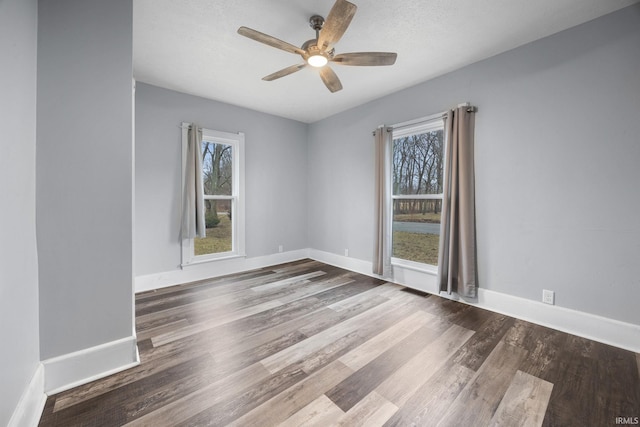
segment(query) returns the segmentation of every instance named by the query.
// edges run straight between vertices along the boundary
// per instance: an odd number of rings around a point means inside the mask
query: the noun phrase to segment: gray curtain
[[[185,170],[185,185],[182,228],[182,239],[188,239],[197,237],[206,238],[206,233],[204,213],[204,197],[202,175],[202,156],[201,152],[202,130],[193,123],[189,128],[188,132],[186,165]]]
[[[477,298],[477,273],[476,254],[474,170],[474,131],[475,107],[462,106],[448,112],[445,119],[446,159],[443,193],[442,228],[439,249],[438,279],[440,291],[455,292],[464,297]]]
[[[390,259],[391,255],[389,230],[388,229],[388,206],[390,194],[390,183],[387,177],[388,159],[392,135],[388,127],[382,126],[375,130],[374,134],[375,154],[375,188],[374,201],[375,205],[374,212],[374,243],[373,266],[373,273],[382,276],[389,277],[391,273],[391,264]]]

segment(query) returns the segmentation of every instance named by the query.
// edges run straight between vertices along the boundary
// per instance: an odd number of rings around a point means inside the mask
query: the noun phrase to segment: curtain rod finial
[[[474,113],[478,111],[478,109],[477,107],[472,105],[470,102],[463,102],[465,103],[458,104],[457,108],[458,107],[459,108],[467,107],[466,111],[469,112],[474,112]]]

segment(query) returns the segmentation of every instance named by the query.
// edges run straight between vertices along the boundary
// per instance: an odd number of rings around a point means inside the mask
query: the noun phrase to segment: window
[[[243,172],[244,168],[244,135],[240,133],[227,133],[203,128],[201,149],[202,161],[202,174],[206,233],[206,237],[183,240],[183,265],[218,259],[244,255],[244,206],[243,202],[244,186]],[[187,132],[185,128],[188,124],[184,123],[183,128],[183,153],[186,153],[187,141]]]
[[[391,171],[392,192],[390,205],[392,222],[392,263],[409,265],[416,263],[434,266],[438,265],[438,251],[440,234],[441,212],[443,196],[444,136],[444,123],[440,114],[436,119],[421,122],[393,129],[393,141],[391,153]]]

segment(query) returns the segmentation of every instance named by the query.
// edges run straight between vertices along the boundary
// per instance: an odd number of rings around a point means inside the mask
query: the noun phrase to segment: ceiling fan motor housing
[[[320,55],[326,57],[329,61],[333,58],[335,50],[333,48],[329,51],[324,51],[317,47],[317,39],[310,39],[305,42],[300,48],[305,51],[305,55],[302,56],[305,61],[310,57],[316,55]]]

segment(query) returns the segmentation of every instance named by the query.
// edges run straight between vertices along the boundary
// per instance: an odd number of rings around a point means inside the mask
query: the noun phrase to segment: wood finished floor
[[[442,298],[415,293],[396,285],[309,260],[305,260],[249,272],[136,295],[136,318],[141,362],[140,366],[47,398],[40,426],[197,426],[209,425],[266,426],[334,425],[347,426],[616,426],[616,417],[640,417],[640,355]]]

